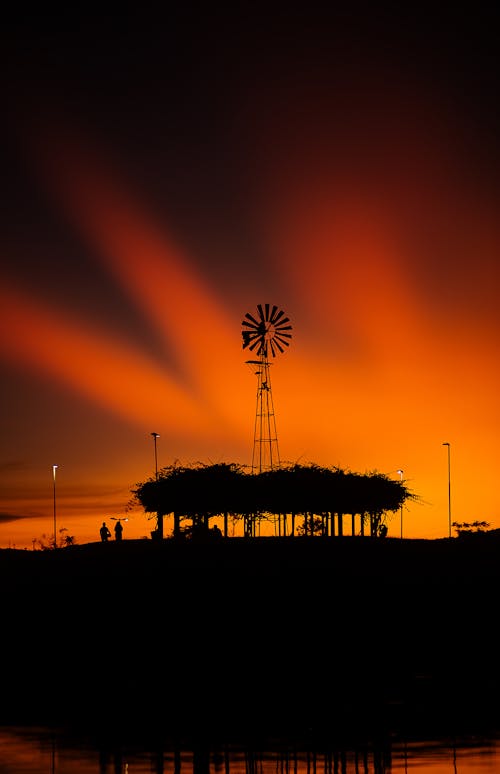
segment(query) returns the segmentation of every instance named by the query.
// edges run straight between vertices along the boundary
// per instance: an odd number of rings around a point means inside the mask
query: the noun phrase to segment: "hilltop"
[[[123,580],[133,575],[135,583],[140,584],[155,579],[159,581],[173,573],[188,573],[194,588],[200,583],[200,573],[236,572],[251,584],[284,573],[292,573],[293,577],[302,572],[327,573],[332,583],[341,578],[354,584],[369,579],[384,582],[396,580],[421,587],[438,582],[475,584],[499,576],[500,529],[492,532],[472,534],[462,538],[437,540],[357,537],[312,538],[308,537],[265,538],[233,538],[203,541],[166,539],[160,542],[144,539],[68,546],[57,550],[35,551],[0,548],[0,577],[9,578],[16,576],[15,590],[33,582],[44,585],[59,579],[62,572],[73,583],[82,583],[84,590],[94,583],[109,580],[111,574],[119,574]]]

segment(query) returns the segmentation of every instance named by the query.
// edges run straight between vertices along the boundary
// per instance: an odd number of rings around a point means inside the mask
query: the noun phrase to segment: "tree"
[[[278,469],[257,474],[245,473],[240,465],[222,463],[211,465],[198,463],[190,466],[174,465],[161,470],[159,476],[138,484],[132,491],[134,499],[149,513],[174,514],[174,535],[178,537],[181,533],[200,534],[209,530],[210,518],[223,515],[225,528],[229,514],[235,519],[244,519],[245,535],[255,535],[255,521],[264,518],[277,518],[286,534],[286,515],[292,515],[292,534],[295,517],[302,514],[304,524],[300,532],[311,536],[319,533],[323,535],[335,535],[334,518],[338,520],[338,533],[342,534],[342,516],[351,514],[354,528],[354,516],[359,515],[362,535],[365,519],[370,519],[370,536],[379,537],[387,513],[399,511],[405,501],[416,498],[402,483],[377,472],[363,475],[335,468],[325,468],[313,464],[282,466]],[[190,524],[182,530],[181,524],[186,521]]]
[[[455,529],[458,537],[473,534],[485,532],[490,525],[490,524],[484,521],[475,521],[471,523],[463,522],[464,523],[453,522],[452,525]]]
[[[42,534],[42,536],[33,540],[33,550],[37,546],[38,550],[54,550],[54,535],[47,536],[46,534]],[[59,535],[57,543],[57,548],[62,548],[76,544],[76,540],[74,536],[69,536],[67,528],[63,528],[59,529]]]

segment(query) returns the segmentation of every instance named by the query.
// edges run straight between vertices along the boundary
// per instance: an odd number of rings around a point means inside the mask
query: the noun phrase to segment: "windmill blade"
[[[243,322],[242,324],[243,326],[243,331],[244,329],[246,332],[250,333],[254,333],[257,329],[258,326],[248,323]],[[248,331],[245,330],[249,329]]]
[[[259,322],[249,313],[246,313],[245,316],[247,318],[256,326],[258,326]],[[248,325],[248,323],[244,321],[243,322],[242,324],[244,324]]]
[[[275,324],[277,319],[276,314],[279,308],[275,305],[273,305],[271,312],[270,318],[269,318],[272,323]],[[279,318],[279,315],[283,314],[283,312],[280,312],[278,316]]]
[[[260,335],[258,330],[258,326],[254,326],[248,325],[248,329],[242,329],[242,335],[244,334],[250,336],[255,336]]]
[[[274,319],[272,320],[273,324],[277,325],[278,324],[278,320],[284,315],[284,313],[281,309],[276,315]]]
[[[265,320],[268,321],[270,320],[269,313],[270,305],[271,304],[267,303],[265,305]]]
[[[255,349],[255,345],[257,344],[259,340],[259,336],[249,336],[247,340],[246,339],[246,344],[245,346],[249,347],[251,349]]]
[[[265,318],[264,317],[264,314],[262,304],[258,304],[257,306],[261,320],[262,322]]]
[[[247,333],[250,340],[252,340],[259,336],[259,334],[258,330],[252,329],[254,330],[246,331],[244,332],[246,333]],[[242,331],[243,334],[244,331]]]
[[[251,334],[249,338],[249,342],[254,345],[259,342],[261,337],[260,336],[257,332],[255,332]]]

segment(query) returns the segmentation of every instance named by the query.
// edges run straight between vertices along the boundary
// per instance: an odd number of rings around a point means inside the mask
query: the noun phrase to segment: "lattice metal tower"
[[[288,317],[275,306],[257,304],[257,315],[246,314],[242,324],[243,349],[247,348],[258,356],[258,359],[245,361],[254,368],[258,378],[257,385],[256,408],[252,460],[252,473],[273,469],[280,466],[279,449],[271,383],[269,355],[274,358],[279,352],[283,353],[290,343],[292,326]]]

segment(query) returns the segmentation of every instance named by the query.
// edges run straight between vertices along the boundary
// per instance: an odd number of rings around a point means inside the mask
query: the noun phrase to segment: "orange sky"
[[[276,67],[274,79],[241,83],[218,117],[224,133],[210,144],[195,132],[168,157],[156,132],[150,149],[144,126],[137,138],[129,126],[114,136],[108,120],[71,108],[50,88],[24,102],[13,123],[13,145],[21,161],[31,204],[25,216],[6,224],[0,278],[0,358],[4,396],[3,436],[0,449],[0,546],[31,547],[34,539],[53,532],[53,464],[57,464],[57,523],[80,542],[96,540],[102,518],[125,516],[132,486],[153,474],[154,452],[151,431],[158,432],[158,464],[201,462],[251,463],[256,383],[241,344],[241,321],[259,303],[277,304],[291,318],[293,339],[289,350],[272,363],[273,392],[281,459],[395,476],[403,468],[406,484],[421,499],[404,510],[404,535],[437,539],[448,535],[447,440],[451,445],[452,519],[459,522],[480,520],[500,529],[497,491],[500,368],[496,356],[500,325],[497,302],[499,229],[496,188],[482,166],[484,148],[472,118],[425,80],[386,79],[387,69],[350,74],[351,91],[340,90],[338,73],[326,98],[312,67],[295,80]],[[124,537],[148,535],[154,523],[139,511],[129,514]],[[389,535],[400,535],[399,513],[390,520]],[[33,127],[30,118],[38,105],[45,106]]]

